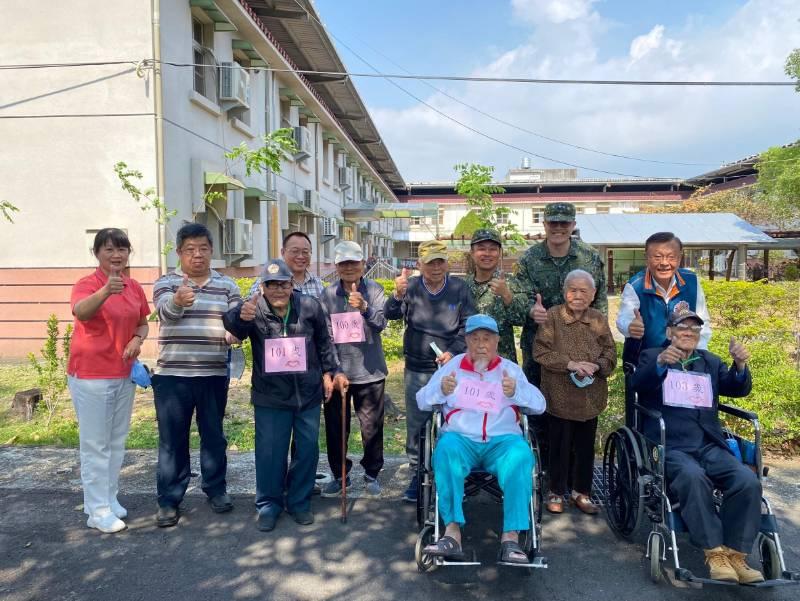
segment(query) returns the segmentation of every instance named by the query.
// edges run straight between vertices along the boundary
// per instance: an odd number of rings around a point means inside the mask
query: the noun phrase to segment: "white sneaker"
[[[112,512],[117,518],[122,519],[126,518],[128,514],[126,508],[121,505],[115,498],[110,503],[110,507]]]
[[[125,529],[127,525],[122,521],[113,513],[110,512],[101,516],[90,516],[87,521],[87,527],[94,528],[104,533],[115,533]]]

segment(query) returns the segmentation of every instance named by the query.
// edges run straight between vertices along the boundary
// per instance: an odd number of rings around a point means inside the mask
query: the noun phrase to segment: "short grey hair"
[[[580,269],[576,269],[569,272],[566,276],[564,282],[564,292],[568,288],[569,284],[574,280],[582,279],[588,281],[592,289],[596,291],[596,286],[595,281],[592,275],[588,272],[584,270]]]

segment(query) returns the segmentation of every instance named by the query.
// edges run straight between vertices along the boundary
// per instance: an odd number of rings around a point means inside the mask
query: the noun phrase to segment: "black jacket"
[[[743,373],[738,373],[734,365],[730,370],[718,356],[706,350],[696,350],[699,359],[690,364],[689,371],[709,374],[712,383],[713,395],[713,406],[709,409],[694,409],[665,406],[663,402],[662,383],[666,376],[666,369],[660,374],[657,364],[657,357],[665,347],[648,349],[642,352],[632,383],[638,394],[639,403],[651,409],[660,411],[665,422],[667,450],[678,450],[688,452],[694,452],[704,445],[713,442],[724,448],[728,449],[718,416],[719,395],[730,397],[745,397],[750,393],[752,386],[751,374],[747,367]],[[644,435],[657,442],[660,437],[657,421],[644,417]],[[680,364],[674,364],[668,368],[680,369]]]
[[[286,337],[303,337],[305,341],[307,361],[306,373],[264,374],[264,340],[282,337],[283,319],[274,314],[263,296],[258,299],[256,318],[249,322],[240,319],[241,305],[229,310],[222,318],[226,329],[239,339],[251,338],[253,362],[251,398],[252,404],[271,408],[304,410],[321,403],[324,395],[322,381],[323,373],[335,374],[338,370],[337,361],[329,334],[325,313],[318,300],[310,296],[294,291],[291,296],[291,310],[287,324]]]

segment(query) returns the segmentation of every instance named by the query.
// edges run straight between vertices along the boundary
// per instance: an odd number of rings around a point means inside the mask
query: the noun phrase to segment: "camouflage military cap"
[[[574,204],[569,203],[559,202],[546,205],[544,212],[544,221],[549,222],[568,222],[575,221],[576,212]]]
[[[486,228],[482,228],[475,231],[472,237],[471,241],[471,245],[477,244],[477,243],[485,241],[491,241],[496,243],[502,246],[502,242],[499,233],[494,230]]]

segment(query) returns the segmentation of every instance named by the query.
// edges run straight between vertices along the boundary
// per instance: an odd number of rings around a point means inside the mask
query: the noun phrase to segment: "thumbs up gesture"
[[[361,312],[365,312],[367,308],[367,304],[362,294],[358,291],[356,283],[352,283],[351,288],[349,294],[348,302],[350,306],[357,309]]]
[[[242,305],[240,311],[240,319],[243,321],[252,321],[255,319],[257,310],[257,302],[262,293],[261,285],[259,286],[255,293],[246,301]]]
[[[742,371],[750,357],[750,352],[740,343],[736,341],[734,337],[730,337],[728,350],[736,366],[738,371]]]
[[[513,398],[515,394],[516,388],[516,380],[510,376],[504,368],[502,375],[502,387],[504,396],[508,398]]]
[[[441,390],[443,395],[447,396],[453,393],[456,389],[457,383],[455,375],[451,373],[451,374],[444,376],[441,381]]]
[[[534,321],[536,323],[540,325],[545,323],[547,314],[547,309],[543,306],[541,294],[536,294],[536,300],[533,306],[530,311],[530,316]]]
[[[124,284],[121,275],[122,269],[111,265],[107,282],[105,286],[107,295],[118,294],[124,290]]]
[[[195,293],[193,289],[190,285],[188,275],[184,274],[181,286],[176,291],[173,298],[173,301],[177,306],[186,308],[193,305],[195,298]]]
[[[640,339],[644,336],[645,329],[642,317],[639,309],[634,309],[634,318],[629,325],[628,330],[629,338]]]
[[[395,288],[394,295],[397,300],[402,300],[406,294],[408,287],[408,279],[410,272],[407,268],[403,268],[400,275],[395,278]]]
[[[500,297],[507,307],[512,301],[513,297],[504,276],[501,274],[491,280],[488,285],[493,294]]]

